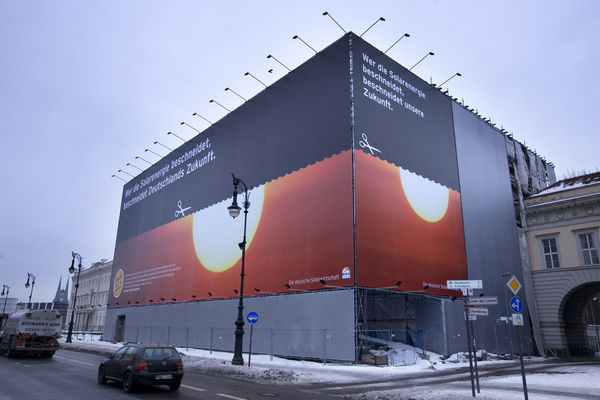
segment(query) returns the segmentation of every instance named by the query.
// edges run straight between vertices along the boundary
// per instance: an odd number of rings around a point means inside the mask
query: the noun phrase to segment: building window
[[[544,261],[544,265],[546,269],[556,268],[560,267],[557,237],[550,237],[541,239],[542,252]]]
[[[596,265],[600,263],[598,252],[598,244],[596,238],[595,232],[584,232],[577,235],[579,240],[579,244],[581,255],[583,265]]]

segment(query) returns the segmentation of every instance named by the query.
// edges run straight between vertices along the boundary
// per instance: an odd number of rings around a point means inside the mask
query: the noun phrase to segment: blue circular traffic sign
[[[516,296],[515,296],[511,298],[510,303],[510,307],[513,312],[518,313],[522,312],[523,308],[523,302],[520,297]]]
[[[254,324],[258,321],[259,317],[257,313],[253,311],[247,314],[247,319],[248,323],[253,324]]]

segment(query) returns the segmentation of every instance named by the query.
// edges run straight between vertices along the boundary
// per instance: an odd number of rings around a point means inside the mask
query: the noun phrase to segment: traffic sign
[[[496,296],[487,296],[485,297],[474,297],[469,299],[469,304],[474,305],[497,305],[498,303],[498,297]]]
[[[510,303],[510,307],[513,312],[517,313],[521,313],[523,309],[523,303],[520,297],[516,296],[515,296],[511,298]]]
[[[475,308],[470,308],[469,312],[471,315],[484,316],[488,316],[489,314],[488,308],[486,307],[473,307]]]
[[[524,322],[523,315],[520,313],[516,313],[512,314],[512,322],[513,326],[524,326]]]
[[[450,289],[482,289],[482,280],[447,280],[447,288]]]
[[[476,321],[477,319],[477,315],[469,314],[469,320],[472,321]]]
[[[507,283],[507,285],[514,295],[516,296],[520,289],[522,285],[520,283],[517,278],[513,275],[509,280]]]
[[[259,318],[257,313],[252,311],[247,314],[247,319],[248,323],[253,324],[255,324],[258,320]]]

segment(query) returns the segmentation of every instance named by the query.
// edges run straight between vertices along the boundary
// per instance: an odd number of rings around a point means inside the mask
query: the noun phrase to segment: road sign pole
[[[473,321],[469,320],[470,325],[471,329],[471,333],[473,350],[474,359],[475,379],[476,383],[477,393],[480,393],[480,388],[478,371],[477,354],[476,344],[475,337]]]
[[[510,358],[512,361],[514,351],[513,351],[512,330],[511,328],[512,324],[509,319],[510,314],[508,297],[507,296],[507,288],[505,285],[504,289],[504,293],[506,309],[506,316],[507,320],[506,320],[508,332],[510,351]]]
[[[472,397],[476,397],[475,390],[473,364],[471,346],[472,348],[472,338],[470,328],[470,324],[469,301],[469,297],[465,297],[465,308],[466,326],[467,330],[468,350],[469,355],[470,375],[471,384],[472,392]]]
[[[248,364],[248,368],[250,368],[251,363],[252,345],[252,340],[253,328],[254,324],[250,324],[250,332],[249,347]]]
[[[523,386],[524,394],[524,400],[528,400],[528,394],[524,364],[522,352],[521,340],[521,336],[518,327],[517,330],[518,331],[517,338],[519,350],[519,353],[521,370]]]

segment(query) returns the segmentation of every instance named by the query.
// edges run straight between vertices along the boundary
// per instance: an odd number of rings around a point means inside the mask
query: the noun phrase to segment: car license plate
[[[156,375],[155,379],[159,380],[164,379],[172,379],[172,375],[170,374],[163,374],[159,375]]]

